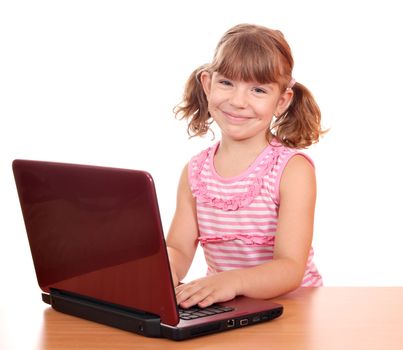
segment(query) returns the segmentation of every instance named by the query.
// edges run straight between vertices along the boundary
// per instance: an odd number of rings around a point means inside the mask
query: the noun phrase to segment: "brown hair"
[[[217,45],[212,63],[201,66],[190,75],[185,87],[182,103],[174,108],[176,116],[188,120],[188,133],[192,136],[203,136],[209,131],[212,119],[208,111],[208,103],[199,78],[201,73],[205,71],[210,73],[217,72],[232,80],[256,81],[262,84],[269,83],[278,83],[281,92],[286,90],[292,78],[292,71],[294,63],[290,48],[281,32],[260,26],[247,24],[241,24],[232,28],[225,33]],[[321,118],[320,110],[309,90],[300,83],[296,83],[292,88],[294,93],[293,99],[287,110],[281,115],[277,116],[272,126],[268,129],[267,136],[269,141],[274,134],[280,142],[288,147],[299,148],[305,148],[318,141],[323,131],[320,124]]]

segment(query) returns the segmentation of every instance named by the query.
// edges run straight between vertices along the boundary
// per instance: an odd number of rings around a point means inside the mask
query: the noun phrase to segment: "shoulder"
[[[183,195],[189,196],[190,193],[191,195],[189,179],[188,173],[189,175],[189,163],[187,163],[182,170],[179,182],[178,191],[178,196]]]
[[[188,164],[188,175],[190,180],[191,180],[198,176],[206,163],[214,153],[217,147],[217,144],[214,145],[209,147],[200,152],[191,158]]]
[[[300,150],[283,146],[279,146],[276,151],[277,155],[276,165],[273,169],[274,183],[274,200],[276,204],[280,204],[280,191],[284,192],[284,187],[289,188],[288,183],[298,183],[301,185],[307,181],[311,181],[315,179],[315,169],[313,160],[305,153]]]
[[[200,152],[191,158],[187,166],[187,180],[191,190],[194,196],[205,192],[205,186],[202,180],[202,176],[210,173],[210,167],[209,165],[211,157],[213,156],[217,146],[216,144]]]
[[[189,165],[194,165],[192,164],[203,162],[212,154],[214,154],[215,151],[218,145],[218,143],[217,143],[201,151],[192,157],[191,158],[189,162]]]
[[[278,164],[280,167],[281,172],[288,164],[291,159],[295,158],[300,159],[304,159],[313,167],[314,167],[314,163],[312,159],[304,152],[302,150],[283,146],[280,146],[277,152],[279,156],[278,160]]]
[[[315,196],[316,192],[316,183],[315,170],[311,161],[303,154],[297,153],[291,157],[284,168],[279,186],[279,192],[280,198],[298,193],[304,196]]]
[[[303,180],[311,177],[315,175],[315,170],[312,161],[304,154],[295,153],[288,161],[284,168],[282,175],[282,179],[287,178],[294,178]]]

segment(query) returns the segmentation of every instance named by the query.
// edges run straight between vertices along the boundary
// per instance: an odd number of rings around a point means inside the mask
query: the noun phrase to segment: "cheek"
[[[209,110],[214,110],[218,108],[221,105],[222,101],[215,95],[213,95],[211,94],[208,99],[208,104]]]
[[[260,115],[262,119],[271,119],[275,113],[275,106],[271,104],[262,104],[264,105],[256,106],[255,112]]]

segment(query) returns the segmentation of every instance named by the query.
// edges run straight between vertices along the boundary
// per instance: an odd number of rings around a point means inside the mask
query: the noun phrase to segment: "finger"
[[[210,293],[206,288],[203,289],[201,289],[194,293],[190,294],[187,295],[187,298],[183,298],[179,303],[181,307],[188,308],[195,305],[199,304],[199,303],[207,298]],[[182,298],[183,294],[181,294]]]
[[[213,295],[211,294],[209,294],[209,295],[198,303],[198,306],[202,308],[204,308],[210,306],[216,302],[216,301]]]
[[[178,293],[182,292],[183,289],[186,288],[186,285],[184,284],[180,285],[179,284],[176,288],[175,286],[175,294],[180,294]]]
[[[197,292],[201,289],[204,288],[203,284],[202,284],[198,281],[193,281],[186,284],[183,284],[175,288],[175,292],[176,296],[177,296],[183,293],[186,295],[193,294]]]
[[[187,300],[197,293],[198,293],[201,288],[201,286],[193,284],[190,284],[178,289],[174,291],[176,291],[176,295],[177,303],[180,304]]]

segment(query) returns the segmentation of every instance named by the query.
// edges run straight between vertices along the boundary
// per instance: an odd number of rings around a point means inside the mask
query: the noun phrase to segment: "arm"
[[[290,159],[283,173],[280,184],[280,204],[275,246],[274,257],[273,261],[244,271],[241,277],[240,294],[257,298],[269,298],[289,292],[299,287],[305,271],[308,256],[312,241],[316,195],[316,182],[314,169],[310,163],[302,156],[297,155]],[[262,278],[265,274],[269,278]]]
[[[195,200],[191,192],[188,180],[188,168],[186,165],[182,172],[178,186],[176,210],[167,237],[167,247],[173,280],[175,286],[183,279],[188,271],[193,259],[197,246],[198,231],[197,224],[196,209]]]
[[[228,271],[194,281],[188,284],[177,287],[177,299],[182,306],[187,307],[196,304],[204,307],[216,302],[229,300],[237,295],[242,295],[262,299],[271,298],[289,292],[299,286],[305,270],[312,239],[314,212],[316,197],[316,183],[314,170],[311,164],[302,156],[294,156],[289,161],[283,172],[280,185],[280,204],[275,247],[273,260],[255,267]]]

